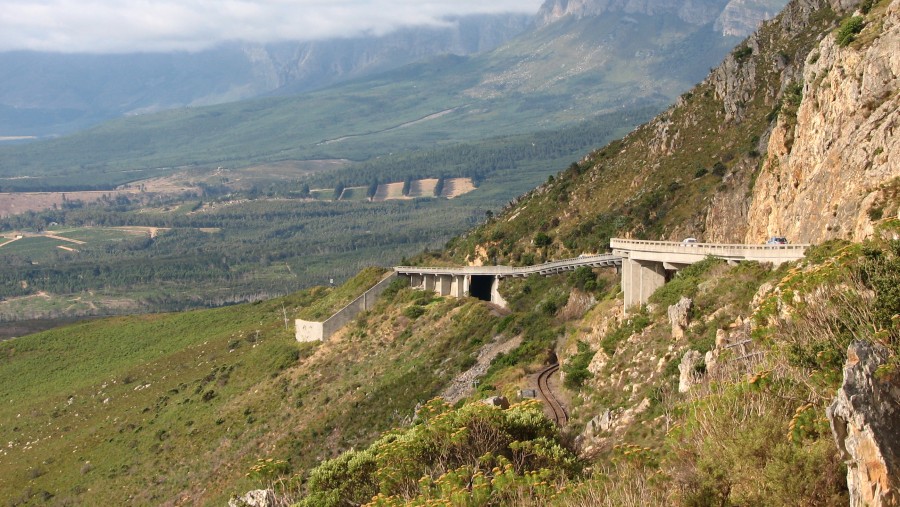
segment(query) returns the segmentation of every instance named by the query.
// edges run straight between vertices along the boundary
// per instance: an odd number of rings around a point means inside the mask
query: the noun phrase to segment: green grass
[[[60,251],[57,246],[64,246],[77,249],[80,245],[56,239],[43,237],[25,237],[14,242],[7,244],[0,248],[0,255],[12,255],[24,257],[40,262],[54,258],[55,252]]]
[[[367,201],[367,187],[351,187],[349,188],[345,188],[340,200],[344,201],[350,201],[363,202]]]
[[[313,299],[303,311],[299,314],[298,318],[316,321],[323,321],[351,302],[382,279],[386,272],[385,268],[371,267],[363,270],[345,283],[338,287],[330,289],[318,290],[311,293]]]
[[[96,244],[102,242],[113,242],[138,237],[146,236],[150,233],[141,231],[130,231],[118,229],[88,227],[90,228],[50,230],[50,232],[56,235],[92,244]]]
[[[395,323],[416,292],[398,288],[379,300],[377,309],[346,329],[352,339],[319,346],[295,343],[291,322],[285,327],[283,310],[291,320],[316,299],[316,290],[260,303],[176,314],[126,317],[88,322],[0,343],[0,436],[5,444],[0,454],[0,497],[13,502],[40,503],[46,498],[82,505],[112,505],[126,498],[134,504],[161,504],[189,494],[192,504],[222,505],[231,496],[263,485],[245,476],[258,458],[277,457],[287,460],[292,471],[300,471],[324,456],[333,456],[353,446],[367,445],[378,433],[411,414],[417,402],[431,398],[489,334],[494,317],[483,303],[470,300],[434,300],[405,334]],[[332,292],[355,290],[353,284]]]
[[[315,189],[310,192],[311,196],[315,199],[320,200],[334,200],[334,189]]]

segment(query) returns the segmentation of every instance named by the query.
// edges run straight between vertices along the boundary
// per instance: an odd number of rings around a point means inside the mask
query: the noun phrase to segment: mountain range
[[[270,95],[287,95],[323,88],[345,80],[372,75],[440,55],[471,55],[491,51],[528,30],[539,29],[565,18],[575,19],[620,14],[657,17],[675,15],[679,20],[699,27],[711,24],[711,29],[725,37],[744,37],[783,6],[783,0],[738,0],[679,3],[592,1],[573,2],[559,1],[545,3],[536,15],[512,14],[463,16],[447,19],[444,27],[406,27],[382,36],[367,36],[313,41],[264,44],[230,43],[199,52],[144,53],[115,55],[46,53],[22,51],[0,53],[0,65],[6,70],[0,80],[0,137],[43,137],[68,133],[117,117],[150,113],[172,108],[205,106]]]
[[[769,13],[756,7],[760,3],[732,0],[703,3],[707,17],[678,16],[654,3],[609,5],[603,2],[573,4],[548,2],[534,26],[509,39],[527,23],[523,17],[481,19],[464,49],[476,51],[502,42],[496,49],[470,56],[448,54],[378,74],[365,73],[407,62],[418,49],[386,51],[364,50],[366,41],[325,42],[303,48],[289,46],[253,52],[256,64],[248,65],[245,50],[239,60],[245,71],[240,86],[224,83],[213,87],[220,98],[248,84],[251,75],[265,75],[267,98],[122,118],[58,140],[0,149],[0,176],[14,177],[80,172],[83,181],[97,182],[92,170],[112,174],[124,169],[132,180],[142,178],[141,170],[182,166],[212,167],[292,160],[339,159],[364,160],[391,152],[426,148],[489,136],[527,133],[567,125],[612,111],[654,105],[661,108],[702,77],[741,39],[730,32],[746,29],[716,27],[728,11],[760,21]],[[154,109],[167,104],[212,100],[208,85],[173,87],[173,93],[194,98],[163,99],[146,90],[138,101],[123,96],[116,99],[121,112]],[[51,117],[78,110],[91,101],[75,97],[42,105],[38,99],[27,104]],[[275,88],[281,93],[355,76],[352,80],[297,95],[271,96]],[[457,47],[458,32],[447,32],[441,43],[417,45],[445,52]],[[381,39],[382,47],[407,46],[409,31]],[[9,181],[8,185],[47,185],[41,178]],[[19,115],[29,111],[6,100],[6,110]],[[167,90],[167,73],[160,73],[154,81]],[[115,185],[128,180],[114,176],[105,183]],[[221,49],[222,62],[228,62],[229,50]],[[202,60],[201,55],[183,55],[179,58]],[[50,93],[54,97],[68,97],[66,93]],[[9,85],[10,91],[28,87]]]
[[[440,27],[406,27],[383,36],[363,36],[315,41],[260,44],[236,42],[197,52],[106,54],[73,54],[20,51],[0,53],[0,66],[5,69],[0,79],[0,136],[48,136],[68,133],[117,117],[145,114],[168,109],[218,104],[274,94],[292,94],[324,87],[340,81],[386,71],[433,56],[445,54],[466,55],[489,51],[525,30],[532,22],[532,16],[516,14],[463,16],[449,19]]]

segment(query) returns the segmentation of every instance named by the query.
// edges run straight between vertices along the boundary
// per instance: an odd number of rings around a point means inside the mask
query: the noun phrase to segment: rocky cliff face
[[[838,447],[848,464],[847,480],[852,507],[872,506],[883,507],[900,505],[900,441],[896,438],[900,430],[900,384],[879,377],[876,370],[887,361],[888,352],[880,346],[864,342],[855,342],[849,346],[847,361],[844,370],[844,382],[835,399],[827,412]]]
[[[600,15],[610,12],[617,12],[631,14],[676,16],[683,21],[695,25],[714,23],[714,29],[726,36],[747,36],[755,30],[761,21],[769,19],[779,12],[787,2],[782,0],[553,0],[548,0],[542,7],[537,16],[538,26],[544,26],[566,17],[580,18]]]
[[[395,68],[436,55],[445,54],[469,55],[492,50],[527,29],[533,21],[532,16],[521,14],[486,16],[469,16],[451,20],[443,27],[414,27],[404,28],[380,37],[364,37],[285,44],[266,48],[269,65],[279,86],[287,87],[292,92],[320,87],[337,81]]]
[[[783,110],[768,142],[768,155],[755,185],[749,211],[749,227],[744,240],[753,243],[772,235],[784,235],[796,241],[819,243],[830,238],[863,239],[872,233],[872,226],[868,211],[872,203],[879,197],[881,185],[900,176],[900,142],[895,132],[900,120],[900,3],[893,1],[883,18],[871,17],[856,42],[842,48],[836,43],[834,34],[828,35],[808,57],[799,81],[785,84],[803,95],[795,116]]]

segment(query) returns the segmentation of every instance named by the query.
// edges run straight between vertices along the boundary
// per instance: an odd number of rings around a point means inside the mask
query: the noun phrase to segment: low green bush
[[[588,367],[594,355],[594,352],[587,343],[578,340],[577,345],[578,352],[570,358],[562,368],[565,375],[564,386],[570,389],[578,389],[583,385],[585,381],[592,377],[592,374],[588,371]]]
[[[836,41],[839,46],[845,47],[855,40],[857,34],[861,32],[864,26],[864,18],[860,16],[853,16],[843,21],[839,29],[836,37]]]

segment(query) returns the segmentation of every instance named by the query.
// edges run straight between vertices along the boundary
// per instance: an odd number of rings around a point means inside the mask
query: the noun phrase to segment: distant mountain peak
[[[703,25],[714,23],[715,30],[721,32],[723,36],[747,36],[757,28],[759,23],[776,15],[786,4],[788,0],[547,0],[542,6],[536,17],[536,24],[540,27],[546,26],[568,17],[577,19],[609,13],[638,14],[653,16],[662,15],[673,15],[685,22],[695,25]]]

